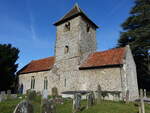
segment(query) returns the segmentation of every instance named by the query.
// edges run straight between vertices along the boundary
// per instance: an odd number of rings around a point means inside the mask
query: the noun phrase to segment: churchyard
[[[145,111],[143,112],[141,108],[143,106],[141,102],[144,100],[142,99],[138,102],[118,101],[109,101],[103,100],[101,92],[98,92],[98,95],[96,99],[93,92],[86,93],[86,99],[82,99],[81,94],[77,93],[74,94],[74,98],[73,99],[69,98],[65,98],[65,99],[57,95],[57,92],[53,93],[52,96],[48,96],[48,95],[47,91],[43,91],[43,94],[37,93],[34,91],[29,90],[27,94],[25,95],[21,95],[11,94],[9,90],[6,94],[3,92],[1,92],[0,101],[0,113],[146,113],[150,113],[150,104],[145,103],[144,105]],[[145,95],[141,95],[141,97],[143,96]]]

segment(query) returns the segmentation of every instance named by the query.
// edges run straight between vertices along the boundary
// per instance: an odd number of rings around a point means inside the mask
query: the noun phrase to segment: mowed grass
[[[86,109],[86,101],[84,101],[86,100],[82,101],[81,105],[82,109],[83,110],[77,113],[137,113],[138,111],[138,107],[134,105],[136,104],[134,103],[130,103],[126,104],[122,102],[107,101],[103,101],[100,103],[93,106],[89,107],[89,109]],[[8,100],[4,102],[1,102],[0,105],[0,113],[13,113],[13,111],[15,108],[15,106],[23,99],[17,99],[15,100]],[[64,104],[57,104],[56,107],[56,113],[72,113],[72,101],[70,100],[65,100]],[[41,104],[40,106],[41,101],[39,97],[37,98],[33,101],[32,102],[32,103],[34,107],[34,113],[40,113],[41,109]],[[146,104],[145,103],[146,113],[150,113],[150,105]]]

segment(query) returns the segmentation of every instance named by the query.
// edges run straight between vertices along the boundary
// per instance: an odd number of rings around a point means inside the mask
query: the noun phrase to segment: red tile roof
[[[46,58],[38,60],[34,60],[32,61],[19,71],[20,74],[28,73],[42,71],[50,70],[53,66],[55,61],[55,57],[49,57],[47,58]]]
[[[100,52],[96,52],[89,55],[87,59],[80,65],[80,69],[92,68],[97,67],[113,66],[123,64],[123,60],[125,53],[125,48],[116,48],[118,49],[113,49],[105,51]]]
[[[100,52],[96,52],[89,55],[87,59],[80,65],[79,69],[86,69],[98,67],[113,66],[123,64],[123,59],[125,55],[125,48],[116,48],[118,49],[113,49],[105,51]],[[19,71],[18,73],[22,74],[27,73],[43,71],[50,70],[53,66],[55,62],[55,57],[50,57],[46,58],[38,60],[34,60],[32,61]]]

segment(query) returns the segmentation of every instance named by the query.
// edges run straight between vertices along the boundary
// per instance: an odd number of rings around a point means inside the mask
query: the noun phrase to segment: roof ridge
[[[48,56],[50,57],[40,58],[42,59],[33,60],[30,62],[34,61],[37,61],[46,59],[56,57],[54,56]]]
[[[96,53],[105,52],[112,50],[123,49],[124,48],[125,49],[127,47],[121,47],[119,48],[114,48],[106,50],[98,51],[92,53],[92,54]]]

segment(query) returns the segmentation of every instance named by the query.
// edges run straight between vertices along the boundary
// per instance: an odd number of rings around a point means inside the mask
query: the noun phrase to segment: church
[[[76,4],[67,14],[54,24],[56,27],[56,39],[54,56],[37,60],[33,60],[19,71],[19,84],[23,86],[23,93],[25,94],[28,89],[32,89],[37,92],[41,92],[46,89],[50,95],[52,92],[52,88],[56,87],[60,95],[68,91],[96,91],[99,84],[101,86],[101,90],[107,92],[108,94],[106,98],[110,100],[118,100],[116,99],[122,100],[126,97],[127,93],[131,102],[139,97],[138,90],[137,77],[136,70],[136,66],[129,46],[121,48],[116,48],[104,51],[96,51],[96,30],[99,27],[90,19],[88,17],[78,5]]]

